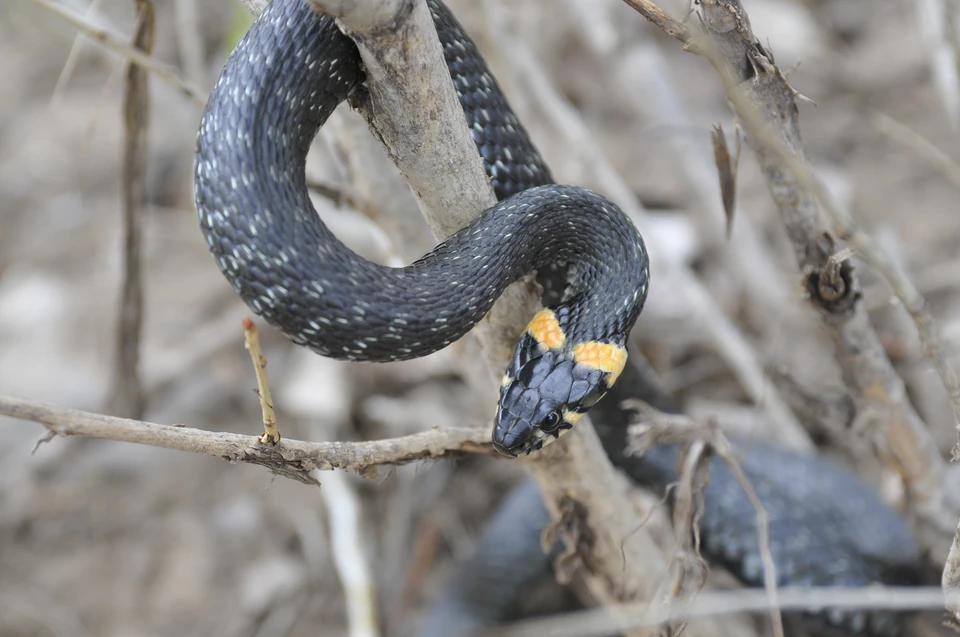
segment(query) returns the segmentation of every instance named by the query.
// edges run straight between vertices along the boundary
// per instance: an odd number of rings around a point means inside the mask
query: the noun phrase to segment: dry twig
[[[266,372],[266,360],[262,353],[259,341],[258,333],[255,323],[249,318],[245,318],[243,324],[245,343],[245,347],[250,354],[255,371],[258,387],[257,392],[262,413],[264,428],[264,433],[258,438],[261,443],[276,444],[280,442],[281,437],[277,428],[273,400]]]
[[[124,126],[124,143],[122,169],[124,247],[123,252],[123,282],[121,290],[116,337],[113,386],[110,404],[114,413],[133,418],[141,418],[144,406],[143,390],[139,377],[139,366],[143,305],[143,293],[141,267],[141,248],[149,114],[149,76],[146,70],[137,64],[130,63],[126,75],[123,104]],[[151,0],[136,0],[137,20],[131,45],[148,57],[152,51],[155,38],[155,8]]]
[[[73,44],[56,83],[51,96],[51,106],[58,105],[61,101],[66,90],[66,87],[72,75],[80,56],[84,42],[84,38],[78,33],[74,40]],[[93,0],[87,8],[85,13],[85,17],[93,14],[99,10],[103,0]]]
[[[170,85],[179,90],[196,104],[202,106],[206,104],[206,93],[190,84],[177,69],[145,53],[141,50],[126,43],[123,38],[107,30],[89,23],[85,17],[76,14],[53,0],[31,0],[45,9],[70,23],[94,40],[100,42],[104,47],[117,53],[131,62],[148,70]]]
[[[318,484],[323,480],[322,495],[328,511],[333,558],[347,601],[347,623],[349,627],[349,637],[379,637],[378,612],[374,581],[362,544],[361,513],[357,496],[344,475],[335,471],[322,477],[317,469],[311,473]]]
[[[770,614],[775,637],[784,637],[782,618],[777,602],[778,595],[776,569],[770,549],[769,520],[767,512],[735,456],[729,442],[716,426],[699,423],[685,414],[667,414],[639,400],[627,400],[623,406],[637,412],[636,423],[631,426],[631,442],[628,448],[629,453],[640,454],[657,444],[683,443],[688,446],[674,500],[674,524],[681,550],[690,549],[690,537],[696,538],[697,554],[699,558],[699,507],[694,505],[695,493],[700,492],[705,483],[709,457],[704,451],[708,448],[726,463],[755,510],[759,553],[764,569],[764,587],[770,601]]]
[[[526,637],[530,635],[549,635],[553,637],[601,637],[639,626],[654,626],[677,617],[691,620],[737,614],[767,612],[770,608],[770,600],[765,591],[744,589],[725,591],[711,591],[700,594],[695,600],[674,602],[660,606],[636,604],[566,613],[539,619],[526,620],[480,633],[481,637]],[[860,588],[822,587],[805,588],[793,587],[780,589],[777,604],[782,611],[821,610],[825,608],[909,610],[938,608],[943,602],[943,592],[935,587],[877,587]],[[960,595],[955,593],[949,596],[951,601],[960,601]]]
[[[486,427],[438,429],[399,438],[367,442],[309,442],[287,439],[276,445],[262,445],[258,437],[224,432],[216,432],[175,425],[164,425],[103,415],[49,405],[13,397],[0,395],[0,415],[43,424],[49,431],[46,441],[55,436],[78,436],[127,442],[218,457],[229,461],[261,465],[276,474],[308,484],[317,484],[312,471],[342,469],[366,473],[381,465],[400,465],[421,460],[438,458],[465,453],[490,453],[489,432]]]
[[[904,124],[885,114],[877,113],[870,121],[876,129],[898,142],[934,167],[955,186],[960,187],[960,166],[947,154],[916,132]]]

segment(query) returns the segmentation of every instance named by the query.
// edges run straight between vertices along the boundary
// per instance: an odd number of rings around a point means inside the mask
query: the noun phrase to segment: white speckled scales
[[[624,340],[638,316],[647,292],[648,263],[644,245],[635,227],[613,203],[585,189],[551,184],[550,175],[477,52],[443,4],[431,2],[434,18],[471,131],[501,202],[418,261],[407,268],[388,268],[366,261],[345,247],[321,222],[307,196],[304,167],[308,145],[335,107],[363,83],[357,48],[333,23],[300,0],[274,0],[231,55],[212,94],[199,131],[195,175],[195,197],[202,230],[222,272],[252,310],[300,344],[328,357],[359,361],[394,361],[427,355],[459,339],[483,317],[508,284],[535,269],[572,266],[566,315],[571,338]]]

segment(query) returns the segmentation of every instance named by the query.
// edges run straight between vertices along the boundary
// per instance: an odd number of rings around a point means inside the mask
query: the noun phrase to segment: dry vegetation
[[[806,300],[794,244],[768,191],[769,156],[759,162],[747,144],[741,157],[732,234],[728,239],[710,135],[717,123],[730,135],[735,128],[720,78],[705,58],[692,55],[620,0],[449,1],[475,40],[559,180],[601,190],[633,214],[653,251],[653,288],[633,338],[694,415],[711,415],[730,428],[801,448],[813,442],[855,468],[895,505],[912,511],[933,566],[944,563],[959,508],[947,459],[957,438],[950,402],[909,318],[877,271],[854,256],[865,309],[916,413],[894,394],[877,410],[875,387],[836,362],[850,333],[822,319]],[[519,464],[481,455],[417,462],[343,480],[322,476],[324,490],[272,476],[258,467],[129,443],[67,438],[34,447],[44,428],[4,418],[0,463],[0,635],[340,635],[348,614],[335,562],[352,548],[330,544],[351,517],[349,495],[360,503],[360,551],[367,555],[385,635],[410,635],[498,498],[526,475]],[[76,29],[28,0],[0,5],[0,393],[102,413],[136,410],[114,394],[118,309],[124,275],[122,216],[124,151],[124,94],[130,84],[120,58],[89,42],[75,44]],[[955,212],[960,184],[956,55],[941,3],[924,0],[747,0],[754,31],[796,89],[818,104],[800,103],[800,123],[809,158],[831,193],[925,296],[940,329],[946,360],[960,364],[960,227]],[[253,371],[240,324],[248,312],[217,271],[197,228],[191,197],[191,167],[200,107],[180,90],[153,77],[146,130],[142,260],[144,305],[139,377],[147,421],[252,435],[262,431]],[[332,362],[294,348],[266,326],[260,330],[282,435],[303,440],[370,440],[487,422],[496,398],[472,340],[414,362],[376,366]],[[338,196],[315,198],[324,220],[353,248],[380,262],[410,262],[433,244],[413,198],[374,144],[359,116],[343,106],[316,144],[308,176]],[[154,54],[206,92],[248,16],[235,1],[158,3]],[[89,13],[89,21],[132,39],[135,3],[114,0]],[[570,601],[552,588],[530,604],[542,611],[562,609]],[[685,5],[662,2],[671,15],[683,16]]]

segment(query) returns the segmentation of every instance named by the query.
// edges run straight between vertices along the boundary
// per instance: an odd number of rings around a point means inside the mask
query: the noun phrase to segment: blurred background
[[[705,327],[725,315],[782,392],[842,388],[827,334],[804,301],[793,252],[750,149],[743,148],[733,232],[727,239],[710,141],[711,128],[720,123],[732,141],[734,124],[715,73],[704,60],[686,53],[619,0],[450,0],[560,182],[587,186],[647,212],[637,221],[654,250],[652,291],[633,337],[668,387],[693,412],[763,437],[769,425],[765,397],[744,388]],[[249,466],[148,447],[94,440],[58,439],[33,450],[44,429],[4,418],[0,454],[0,635],[345,635],[346,613],[329,543],[336,498]],[[0,6],[0,392],[90,411],[109,412],[123,259],[121,197],[123,61],[30,0],[5,0]],[[960,184],[956,39],[945,4],[923,0],[745,0],[755,31],[797,89],[817,104],[801,104],[801,126],[810,157],[833,193],[909,272],[938,319],[954,367],[960,364]],[[251,434],[261,431],[253,371],[244,346],[240,320],[249,314],[215,267],[197,227],[191,187],[194,140],[202,109],[173,86],[151,77],[143,232],[144,319],[140,376],[148,421]],[[371,565],[384,635],[410,635],[497,500],[525,475],[520,466],[491,456],[382,469],[374,479],[331,480],[331,492],[353,494],[361,505],[361,543]],[[436,427],[487,424],[495,402],[493,388],[467,379],[483,375],[469,339],[431,357],[402,364],[367,365],[332,362],[294,348],[269,326],[260,325],[282,433],[287,438],[353,440],[392,437]],[[434,244],[404,186],[383,156],[363,160],[372,143],[361,119],[344,105],[318,139],[308,170],[320,214],[351,247],[383,263],[408,263]],[[156,56],[178,68],[206,92],[251,16],[234,0],[157,2]],[[943,388],[920,351],[913,328],[884,283],[857,261],[865,305],[915,404],[945,456],[956,438]],[[89,22],[129,38],[135,19],[134,2],[64,3]],[[674,275],[678,267],[692,270],[713,304],[695,304]],[[876,466],[856,468],[896,505],[897,487]],[[540,595],[539,610],[565,608],[570,598],[552,588]],[[844,461],[847,456],[813,428],[825,451]],[[674,16],[685,14],[685,3],[663,2]]]

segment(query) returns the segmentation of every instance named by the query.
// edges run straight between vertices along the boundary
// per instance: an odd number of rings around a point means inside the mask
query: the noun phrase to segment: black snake
[[[251,309],[296,342],[325,356],[356,361],[393,361],[423,356],[449,345],[469,331],[487,312],[508,284],[534,270],[546,284],[545,309],[532,318],[503,379],[493,436],[495,448],[508,455],[534,451],[569,429],[593,406],[610,457],[638,479],[654,463],[624,456],[624,430],[610,423],[624,415],[612,399],[598,402],[611,388],[631,392],[637,382],[626,362],[626,339],[644,304],[649,276],[646,252],[640,234],[619,208],[595,192],[556,184],[469,37],[440,0],[427,0],[466,120],[500,202],[406,268],[389,268],[364,260],[344,246],[322,223],[310,202],[305,180],[306,155],[312,139],[334,109],[365,82],[358,50],[329,17],[318,14],[303,0],[273,0],[232,53],[210,97],[198,135],[195,169],[195,198],[202,231],[222,273]],[[867,548],[898,559],[916,549],[890,520],[893,516],[854,479],[837,484],[832,503],[809,500],[824,494],[793,482],[772,479],[779,466],[761,458],[751,477],[769,480],[768,505],[792,512],[778,559],[782,582],[864,584],[885,579],[868,561]],[[758,579],[749,526],[707,508],[706,549],[750,585]],[[862,503],[864,518],[879,525],[874,536],[863,535],[864,526],[844,526],[829,516],[845,491]],[[890,622],[866,618],[850,626],[887,635]],[[735,497],[716,476],[706,497]],[[804,555],[791,551],[798,533],[824,541],[803,544]],[[669,475],[669,461],[656,476]],[[842,624],[850,615],[833,617]]]

